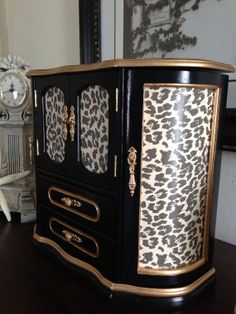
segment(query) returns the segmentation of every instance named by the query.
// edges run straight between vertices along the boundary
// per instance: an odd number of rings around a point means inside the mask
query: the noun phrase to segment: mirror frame
[[[95,63],[101,61],[101,0],[79,0],[79,15],[80,37],[80,63],[83,64]]]

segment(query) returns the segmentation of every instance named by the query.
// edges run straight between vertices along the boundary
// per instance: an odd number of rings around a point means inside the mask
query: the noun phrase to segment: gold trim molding
[[[187,286],[176,288],[152,288],[122,284],[114,283],[107,279],[94,267],[83,261],[73,257],[64,251],[58,244],[51,240],[45,237],[38,235],[34,229],[33,238],[39,243],[47,245],[54,249],[62,257],[68,262],[85,270],[92,274],[97,280],[107,288],[115,292],[127,293],[141,296],[150,297],[172,297],[183,296],[191,293],[198,288],[215,274],[215,268],[210,269],[210,270],[191,284]]]
[[[47,69],[43,69],[31,70],[26,73],[28,78],[35,76],[45,76],[54,74],[69,73],[82,72],[98,70],[115,68],[128,67],[170,67],[183,68],[183,67],[208,69],[223,72],[235,72],[235,69],[232,65],[213,61],[209,60],[199,59],[175,59],[162,58],[158,59],[124,59],[110,60],[99,63],[75,65],[65,66]]]

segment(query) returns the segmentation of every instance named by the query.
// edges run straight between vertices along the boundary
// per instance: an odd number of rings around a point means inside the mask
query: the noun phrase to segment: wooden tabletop
[[[155,304],[144,302],[137,300],[119,300],[112,295],[103,294],[99,288],[94,282],[83,275],[77,274],[67,267],[54,256],[34,246],[32,240],[33,228],[33,224],[7,223],[4,217],[0,215],[0,314],[7,314],[99,314],[157,314],[166,312],[158,310]],[[216,284],[214,288],[207,292],[189,308],[184,310],[168,313],[181,314],[234,314],[234,306],[236,299],[236,246],[231,245],[220,241],[215,241],[215,250]]]

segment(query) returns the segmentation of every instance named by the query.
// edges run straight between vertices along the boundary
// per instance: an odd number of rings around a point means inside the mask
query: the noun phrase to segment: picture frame
[[[80,63],[83,64],[95,63],[101,61],[101,0],[79,0],[79,16],[80,38]]]

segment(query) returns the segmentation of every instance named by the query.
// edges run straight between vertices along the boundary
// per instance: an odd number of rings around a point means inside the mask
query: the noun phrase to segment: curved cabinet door
[[[130,161],[126,166],[128,176],[126,187],[128,196],[126,205],[129,209],[129,213],[125,213],[124,221],[130,221],[124,229],[128,231],[134,227],[137,233],[137,239],[125,237],[124,247],[134,258],[126,261],[127,276],[138,282],[142,278],[154,282],[157,277],[160,281],[169,285],[174,278],[178,277],[179,282],[192,274],[199,274],[203,268],[211,268],[211,250],[209,250],[211,231],[214,227],[214,221],[209,218],[214,215],[217,186],[217,178],[215,174],[216,161],[218,161],[217,146],[221,105],[221,96],[225,91],[223,79],[213,73],[209,74],[203,71],[196,72],[161,70],[155,75],[147,70],[137,70],[135,76],[135,88],[130,95],[129,107],[136,105],[136,115],[130,115],[126,124],[130,125],[130,136],[127,136],[126,151]],[[136,131],[139,124],[141,128],[138,137]]]

